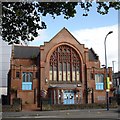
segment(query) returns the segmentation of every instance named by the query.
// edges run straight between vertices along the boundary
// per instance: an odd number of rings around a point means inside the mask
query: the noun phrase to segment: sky
[[[89,48],[93,48],[93,49],[97,55],[98,55],[101,62],[101,65],[105,65],[104,42],[105,37],[109,31],[113,31],[113,33],[109,35],[108,36],[106,42],[107,60],[107,65],[108,67],[112,67],[113,66],[112,61],[116,61],[114,63],[114,72],[117,72],[118,70],[118,28],[118,11],[114,10],[115,9],[110,9],[108,14],[106,15],[101,15],[98,13],[97,12],[96,5],[95,2],[88,13],[89,15],[85,17],[81,15],[85,12],[78,6],[76,7],[77,11],[77,14],[75,15],[76,16],[67,20],[62,16],[64,15],[58,16],[54,19],[49,15],[48,15],[45,17],[41,16],[42,21],[43,21],[46,23],[47,27],[47,29],[39,31],[39,35],[33,42],[29,42],[29,45],[34,46],[39,46],[44,44],[44,42],[48,42],[64,27],[69,30],[72,34],[81,44],[85,44],[85,47]]]

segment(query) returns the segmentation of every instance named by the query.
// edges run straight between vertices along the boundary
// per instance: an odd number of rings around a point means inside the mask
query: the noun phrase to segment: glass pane
[[[96,83],[96,90],[104,90],[104,84],[102,83]]]
[[[59,71],[62,71],[62,63],[59,63]]]
[[[63,81],[66,81],[66,63],[63,63]]]
[[[62,63],[59,63],[59,81],[62,81]]]
[[[55,82],[57,79],[57,67],[54,66],[54,78],[53,76]]]
[[[104,79],[104,78],[103,74],[100,74],[100,81],[98,82],[103,83]]]
[[[19,78],[20,76],[20,72],[16,72],[16,78]]]
[[[70,81],[70,71],[67,71],[67,81]]]
[[[52,80],[52,66],[50,66],[49,75],[49,79]]]
[[[67,66],[67,71],[70,71],[70,63],[68,63]]]
[[[75,67],[73,65],[72,70],[72,81],[75,81],[76,77],[75,72]]]
[[[75,81],[75,71],[73,71],[72,74],[72,81]]]
[[[28,80],[26,81],[31,82],[32,82],[32,73],[28,73]]]
[[[50,66],[50,71],[52,71],[52,66]]]
[[[57,71],[54,71],[54,81],[58,80],[57,79]]]
[[[99,75],[97,73],[95,76],[95,83],[99,83]]]
[[[66,63],[63,63],[63,71],[66,71]]]
[[[67,63],[67,81],[70,81],[70,63]]]
[[[24,71],[22,74],[22,81],[25,82],[26,82],[26,73]]]
[[[63,71],[63,81],[66,81],[66,71]]]
[[[62,71],[59,71],[59,81],[62,81]]]
[[[78,79],[80,79],[79,72],[78,70],[77,73],[77,81],[81,81]]]
[[[50,80],[52,80],[52,71],[49,71]]]

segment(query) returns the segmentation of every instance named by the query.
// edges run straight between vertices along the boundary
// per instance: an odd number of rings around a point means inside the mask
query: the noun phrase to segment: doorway
[[[64,103],[62,104],[74,104],[74,91],[72,90],[65,90],[63,94],[63,99]]]

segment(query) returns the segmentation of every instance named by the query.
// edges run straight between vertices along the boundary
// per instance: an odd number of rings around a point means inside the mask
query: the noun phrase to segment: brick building
[[[115,92],[116,96],[118,93],[120,96],[120,71],[119,71],[115,73],[114,72],[112,77],[113,79],[113,87],[115,88]]]
[[[40,100],[49,99],[51,104],[74,104],[97,103],[106,102],[105,77],[105,69],[100,67],[100,63],[99,58],[92,48],[90,49],[84,47],[84,44],[79,43],[73,35],[65,28],[64,28],[48,42],[46,42],[42,45],[38,47],[22,46],[13,46],[11,58],[10,69],[8,76],[8,93],[11,105],[13,98],[17,97],[22,99],[22,104],[29,104],[39,106],[40,104]],[[108,73],[111,81],[112,73],[112,69],[108,67]]]

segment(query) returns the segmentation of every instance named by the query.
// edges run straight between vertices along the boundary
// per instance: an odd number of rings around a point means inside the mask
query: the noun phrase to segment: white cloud
[[[117,61],[114,64],[114,69],[116,73],[118,70],[118,25],[112,25],[114,26],[101,27],[99,28],[85,29],[74,31],[72,33],[81,44],[85,44],[85,47],[91,48],[92,47],[96,53],[98,55],[101,62],[101,65],[105,64],[104,60],[105,58],[104,43],[105,37],[109,31],[113,31],[113,33],[108,35],[106,41],[107,57],[107,66],[110,67],[108,66],[112,67],[112,61]]]
[[[46,30],[42,29],[44,30],[39,30],[38,32],[39,36],[35,38],[32,42],[29,42],[29,45],[32,46],[39,46],[44,44],[44,41],[45,43],[47,39],[48,41],[48,36]]]

